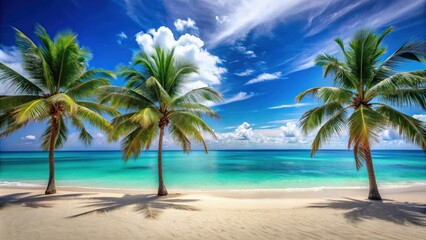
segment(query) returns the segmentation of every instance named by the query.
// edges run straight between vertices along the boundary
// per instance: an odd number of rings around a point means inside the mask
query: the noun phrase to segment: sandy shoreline
[[[0,236],[5,239],[229,239],[422,239],[426,234],[426,186],[382,189],[383,202],[366,201],[367,189],[323,189],[315,191],[260,190],[256,191],[194,191],[169,189],[170,195],[161,199],[153,194],[156,190],[120,189],[98,189],[67,187],[60,187],[57,195],[43,196],[43,188],[7,187],[0,187]]]

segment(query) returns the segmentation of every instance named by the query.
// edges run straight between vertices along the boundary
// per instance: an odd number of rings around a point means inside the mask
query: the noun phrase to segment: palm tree
[[[205,132],[215,137],[215,132],[201,119],[202,115],[219,118],[217,113],[203,103],[210,101],[218,101],[222,99],[219,93],[210,87],[197,88],[183,94],[184,88],[188,86],[191,78],[198,70],[191,64],[180,62],[174,57],[174,49],[169,51],[156,47],[154,53],[150,55],[140,52],[134,57],[133,66],[120,66],[117,72],[127,80],[126,87],[104,87],[104,92],[101,97],[101,102],[110,102],[113,106],[125,108],[129,112],[112,119],[113,129],[110,134],[110,140],[114,141],[123,136],[121,143],[124,161],[132,156],[137,159],[142,149],[149,149],[154,139],[159,135],[158,142],[158,196],[164,196],[168,194],[164,183],[162,169],[162,150],[163,138],[166,127],[176,143],[180,144],[185,152],[189,152],[191,148],[190,138],[202,143],[207,154],[208,150],[202,132]]]
[[[341,49],[344,59],[340,60],[332,55],[324,54],[317,56],[316,64],[324,68],[324,77],[331,76],[335,87],[317,87],[306,90],[296,97],[297,102],[301,101],[308,94],[322,101],[323,105],[312,109],[303,114],[300,120],[302,130],[306,133],[315,129],[320,128],[312,144],[311,158],[323,144],[334,135],[339,134],[342,130],[349,129],[349,134],[348,148],[353,148],[357,171],[364,163],[367,168],[369,180],[369,192],[368,199],[375,200],[381,200],[376,181],[370,147],[379,140],[379,133],[386,127],[391,127],[399,129],[399,134],[406,139],[419,146],[426,151],[426,124],[393,108],[387,104],[399,107],[416,106],[426,109],[426,70],[403,72],[397,72],[398,65],[405,60],[413,60],[425,63],[425,42],[408,41],[383,61],[380,61],[387,49],[381,46],[382,39],[394,29],[390,27],[379,36],[368,30],[360,30],[356,32],[347,49],[340,38],[335,40]]]
[[[84,120],[103,130],[107,130],[110,125],[100,114],[108,114],[116,116],[117,112],[112,108],[88,100],[100,86],[109,85],[108,77],[115,77],[112,73],[99,69],[86,70],[90,53],[88,49],[80,47],[76,39],[76,35],[68,31],[60,33],[52,40],[42,26],[38,25],[35,32],[42,44],[37,46],[23,33],[16,29],[16,41],[22,57],[25,75],[22,75],[0,62],[0,80],[3,85],[8,85],[13,94],[0,97],[0,136],[5,137],[17,130],[22,128],[31,122],[49,121],[48,127],[41,136],[41,149],[49,151],[49,180],[45,194],[51,194],[56,193],[54,163],[54,150],[62,147],[67,138],[67,120],[80,132],[79,137],[83,143],[90,144],[93,138],[85,127]]]

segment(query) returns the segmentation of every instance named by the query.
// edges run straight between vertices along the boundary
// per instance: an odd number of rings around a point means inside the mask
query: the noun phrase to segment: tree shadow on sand
[[[90,202],[82,208],[95,208],[94,210],[90,210],[82,213],[71,216],[68,218],[74,218],[94,213],[100,214],[130,206],[134,206],[134,211],[144,213],[145,218],[153,219],[157,218],[160,213],[165,209],[173,209],[182,210],[197,211],[198,209],[187,204],[187,203],[199,201],[195,199],[175,199],[180,194],[175,194],[164,197],[160,197],[156,195],[144,194],[138,195],[134,195],[126,194],[121,197],[103,197],[85,198]]]
[[[330,202],[324,203],[319,203],[309,207],[314,208],[329,208],[343,210],[350,210],[343,215],[350,223],[357,223],[369,219],[378,219],[402,225],[408,223],[421,226],[426,226],[426,205],[424,204],[395,202],[391,200],[381,201],[358,200],[350,198],[346,198],[345,200],[330,200]]]
[[[33,195],[29,192],[24,192],[22,193],[17,193],[1,196],[0,197],[0,209],[13,206],[23,206],[33,208],[40,208],[38,207],[47,208],[52,207],[52,202],[58,200],[72,199],[86,195],[90,194],[67,194],[47,195],[41,194]]]

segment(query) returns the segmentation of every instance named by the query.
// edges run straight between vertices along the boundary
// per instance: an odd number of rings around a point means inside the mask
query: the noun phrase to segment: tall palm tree
[[[110,114],[115,116],[118,112],[111,108],[89,100],[99,86],[110,85],[107,78],[114,77],[112,73],[99,69],[86,70],[90,53],[88,49],[79,46],[75,34],[67,31],[57,34],[55,38],[51,39],[44,28],[38,24],[35,33],[42,44],[38,46],[23,33],[16,29],[16,42],[22,57],[25,75],[22,75],[4,64],[0,63],[0,80],[3,85],[8,85],[11,90],[10,95],[0,97],[0,137],[5,137],[17,130],[22,128],[31,122],[38,122],[48,120],[48,126],[41,137],[41,149],[49,151],[49,180],[45,194],[51,194],[56,193],[54,164],[54,150],[62,147],[67,138],[67,120],[80,132],[79,137],[83,143],[90,144],[93,138],[87,130],[84,121],[89,123],[103,130],[107,130],[110,125],[100,114]]]
[[[121,143],[123,157],[126,161],[132,156],[137,158],[142,149],[149,149],[154,139],[159,135],[158,142],[158,196],[164,196],[168,194],[164,183],[162,169],[162,148],[164,132],[167,127],[171,136],[176,143],[180,144],[185,152],[189,152],[191,148],[190,138],[202,143],[207,154],[208,150],[202,133],[205,132],[215,137],[215,132],[202,120],[201,115],[219,118],[217,113],[203,103],[210,101],[220,101],[222,96],[213,89],[208,87],[194,89],[186,93],[181,92],[191,83],[188,82],[197,71],[196,67],[190,64],[180,62],[175,58],[174,49],[169,51],[156,47],[154,53],[150,55],[140,52],[134,57],[133,66],[120,66],[117,72],[126,79],[127,83],[125,87],[104,87],[104,92],[101,97],[101,102],[110,102],[113,106],[125,108],[129,112],[112,119],[113,129],[110,135],[110,140],[114,141],[123,136]]]
[[[416,106],[426,109],[426,70],[403,72],[397,72],[398,65],[405,60],[413,60],[425,63],[425,42],[408,41],[383,61],[380,61],[387,49],[381,46],[382,39],[394,29],[390,27],[379,36],[369,30],[358,30],[346,49],[341,39],[334,40],[341,49],[344,59],[340,60],[332,55],[324,54],[317,56],[316,64],[324,68],[324,77],[332,76],[335,87],[317,87],[306,90],[296,97],[296,101],[300,101],[308,94],[322,101],[323,105],[312,109],[303,114],[300,120],[302,130],[306,133],[315,129],[320,128],[312,144],[311,157],[315,154],[322,145],[334,135],[339,134],[342,130],[349,129],[349,134],[348,148],[353,147],[357,171],[364,163],[367,168],[369,180],[369,192],[368,199],[375,200],[381,200],[376,181],[371,153],[371,145],[379,140],[379,133],[386,127],[391,127],[399,129],[399,134],[420,147],[426,151],[426,124],[393,108],[387,104],[399,107]]]

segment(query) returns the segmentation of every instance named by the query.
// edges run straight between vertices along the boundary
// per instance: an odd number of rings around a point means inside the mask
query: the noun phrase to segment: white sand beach
[[[366,201],[367,189],[330,189],[314,191],[257,190],[249,191],[177,191],[170,189],[171,194],[166,197],[157,197],[152,190],[120,190],[59,187],[59,194],[45,196],[41,188],[10,188],[2,187],[0,191],[0,239],[423,239],[426,234],[426,187],[418,187],[382,189],[383,202]]]

